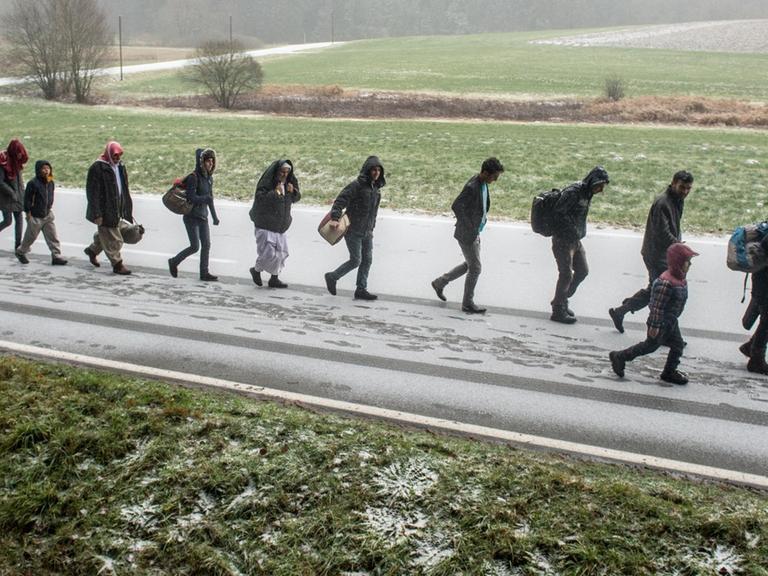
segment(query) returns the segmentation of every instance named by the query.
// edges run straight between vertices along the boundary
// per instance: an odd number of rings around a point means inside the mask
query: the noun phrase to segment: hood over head
[[[607,171],[601,166],[595,166],[586,176],[583,180],[583,182],[590,194],[596,186],[600,184],[609,184],[609,177]]]
[[[35,164],[35,174],[38,178],[42,178],[41,170],[43,166],[48,166],[50,170],[49,176],[47,180],[49,181],[53,179],[53,171],[52,166],[50,162],[46,160],[38,160]]]
[[[385,186],[386,184],[384,167],[378,157],[372,155],[367,158],[362,167],[359,175],[357,179],[368,184],[371,184],[370,177],[370,170],[374,167],[378,166],[381,170],[381,174],[377,182],[379,187]]]
[[[277,185],[278,179],[278,171],[284,164],[288,164],[291,170],[287,181],[295,184],[296,180],[294,173],[293,165],[291,160],[281,158],[271,163],[261,176],[257,184],[257,189],[272,189]]]
[[[9,143],[7,149],[0,153],[0,165],[4,170],[8,178],[12,179],[16,177],[18,173],[22,171],[24,166],[28,160],[28,154],[23,144],[17,139],[12,139]]]
[[[112,154],[123,154],[123,148],[118,142],[114,141],[107,142],[107,144],[103,153],[99,156],[99,160],[106,162],[113,166],[120,164],[112,161]]]
[[[673,243],[667,250],[667,273],[677,280],[681,281],[685,279],[686,274],[683,270],[684,263],[694,257],[699,255],[686,244],[682,243]]]
[[[214,150],[210,148],[198,148],[195,153],[195,157],[196,161],[195,168],[196,171],[202,174],[207,174],[207,173],[203,165],[204,161],[209,158],[213,158],[213,168],[211,172],[215,171],[216,165],[216,154]]]

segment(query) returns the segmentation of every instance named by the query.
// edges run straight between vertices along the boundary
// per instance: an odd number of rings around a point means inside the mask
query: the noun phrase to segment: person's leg
[[[614,372],[620,377],[624,377],[624,370],[626,362],[631,361],[640,356],[650,354],[659,348],[661,344],[659,337],[655,338],[646,337],[646,339],[634,345],[622,350],[609,352],[609,358]]]
[[[13,212],[14,222],[14,249],[18,249],[21,245],[23,233],[23,227],[24,221],[23,212],[19,211],[17,212]]]
[[[42,228],[42,232],[47,245],[51,253],[53,261],[61,261],[61,247],[57,232],[54,213],[52,211],[45,217]]]
[[[373,235],[367,235],[362,238],[361,245],[361,261],[358,270],[356,284],[356,289],[362,291],[366,291],[369,272],[372,264],[373,254]]]
[[[467,267],[467,274],[465,280],[464,291],[462,303],[463,306],[474,306],[474,296],[475,288],[481,272],[482,268],[480,257],[480,236],[471,244],[467,245],[460,245],[465,258],[465,262]]]
[[[342,277],[352,270],[360,266],[362,259],[362,252],[363,236],[348,234],[344,237],[349,253],[349,259],[333,271],[328,274],[334,281],[338,281]]]
[[[8,227],[12,224],[13,214],[11,211],[2,210],[2,215],[3,219],[0,222],[0,231],[1,231]]]
[[[768,374],[768,364],[765,359],[766,349],[766,345],[768,341],[768,306],[759,306],[760,315],[758,325],[750,341],[751,345],[750,348],[749,360],[747,366],[748,370],[755,373]]]
[[[575,246],[571,243],[552,236],[552,250],[556,263],[558,271],[558,277],[555,289],[555,293],[551,303],[553,307],[558,306],[565,306],[567,302],[568,292],[574,275],[572,267]]]
[[[109,260],[115,270],[122,266],[122,259],[121,250],[123,243],[122,236],[118,227],[113,227],[99,226],[97,232],[100,249],[103,249]]]
[[[26,255],[31,249],[31,245],[35,242],[38,237],[40,232],[43,227],[44,223],[43,219],[40,219],[33,216],[30,216],[26,230],[20,245],[16,250],[16,254]]]
[[[169,265],[172,269],[177,268],[189,256],[196,253],[200,250],[200,232],[197,224],[200,220],[184,216],[183,221],[188,237],[189,245],[169,260]],[[202,266],[202,258],[201,260],[201,268]],[[174,275],[172,270],[172,275]]]
[[[201,277],[206,275],[210,276],[209,269],[209,260],[211,243],[210,236],[210,228],[207,220],[201,220],[197,219],[196,225],[200,242],[200,265],[199,269]]]
[[[571,264],[573,271],[573,276],[566,292],[567,299],[568,298],[572,297],[575,293],[580,285],[588,275],[589,271],[586,252],[581,241],[577,241],[577,242],[573,249],[571,257]]]
[[[668,328],[662,336],[661,340],[665,345],[669,346],[669,351],[665,365],[660,378],[665,381],[675,384],[683,385],[687,383],[688,379],[687,375],[679,371],[678,369],[685,345],[677,321],[673,325]]]

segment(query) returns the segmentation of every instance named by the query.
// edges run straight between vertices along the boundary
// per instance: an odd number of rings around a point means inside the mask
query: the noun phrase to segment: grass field
[[[529,44],[530,40],[563,35],[574,31],[558,31],[435,37],[394,38],[352,42],[316,52],[268,59],[263,62],[266,83],[273,84],[337,85],[352,88],[480,94],[499,96],[550,98],[567,96],[592,97],[602,95],[605,78],[614,72],[626,81],[628,96],[653,95],[691,95],[749,100],[768,101],[768,54],[730,54],[637,49],[547,46]],[[129,76],[119,87],[110,82],[109,88],[125,95],[173,95],[194,90],[179,79],[178,73]]]
[[[527,220],[533,193],[579,179],[595,164],[605,165],[613,181],[606,194],[594,200],[590,220],[623,226],[643,225],[651,199],[664,189],[673,172],[684,167],[697,176],[694,191],[686,204],[685,229],[692,231],[730,231],[736,224],[765,217],[766,180],[765,167],[768,157],[768,142],[763,131],[615,126],[386,121],[331,121],[249,116],[176,113],[5,101],[0,103],[0,134],[6,140],[18,135],[26,143],[32,161],[43,157],[51,161],[59,184],[83,187],[88,166],[100,154],[107,139],[114,138],[123,144],[132,190],[160,193],[175,179],[192,169],[194,148],[212,145],[219,153],[216,194],[243,199],[251,198],[259,174],[274,158],[287,156],[294,161],[306,203],[326,204],[355,176],[367,155],[374,153],[383,159],[389,184],[385,190],[385,206],[399,210],[447,213],[454,197],[486,156],[497,155],[508,169],[494,189],[492,217]]]
[[[348,575],[547,575],[768,574],[768,497],[762,492],[681,479],[623,466],[581,462],[571,459],[325,415],[238,398],[185,390],[163,384],[0,356],[0,574],[63,574]]]

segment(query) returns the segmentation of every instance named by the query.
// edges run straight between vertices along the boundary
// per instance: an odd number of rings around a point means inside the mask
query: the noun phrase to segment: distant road
[[[342,43],[321,42],[315,43],[281,46],[270,48],[249,51],[245,53],[255,58],[298,53],[323,49],[335,45],[341,45]],[[123,73],[126,74],[178,69],[194,64],[195,58],[178,60],[123,66]],[[0,78],[0,86],[6,86],[29,82],[30,78]],[[120,74],[120,66],[102,69],[98,74],[102,76],[114,76]]]

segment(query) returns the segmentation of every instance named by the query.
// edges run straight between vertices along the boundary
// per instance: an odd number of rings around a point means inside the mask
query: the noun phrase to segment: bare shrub
[[[263,79],[263,73],[261,65],[250,56],[243,53],[244,48],[239,41],[209,41],[200,46],[196,52],[196,62],[192,68],[191,79],[195,82],[203,85],[210,96],[214,98],[221,107],[229,109],[234,107],[239,96],[245,91],[254,91],[260,89]]]
[[[604,92],[604,96],[611,101],[617,102],[625,97],[625,82],[618,74],[612,74],[605,79]]]

